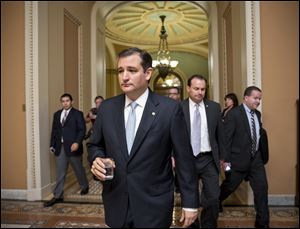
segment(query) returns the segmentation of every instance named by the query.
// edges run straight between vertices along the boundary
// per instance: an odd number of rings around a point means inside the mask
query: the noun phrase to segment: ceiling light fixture
[[[162,15],[160,16],[162,23],[160,34],[159,37],[160,37],[159,48],[157,54],[157,60],[153,60],[152,65],[153,68],[157,68],[159,73],[159,76],[165,79],[165,78],[172,70],[172,69],[176,67],[178,63],[179,62],[175,60],[171,60],[170,52],[169,52],[167,39],[168,35],[164,26],[164,21],[166,17],[165,15]]]

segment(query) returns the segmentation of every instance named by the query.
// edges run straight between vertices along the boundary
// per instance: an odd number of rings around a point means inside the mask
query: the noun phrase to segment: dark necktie
[[[126,126],[126,137],[128,152],[129,155],[134,141],[135,135],[136,117],[136,115],[135,110],[138,104],[136,102],[132,102],[130,105],[131,109],[129,114]]]
[[[200,153],[201,147],[201,118],[199,108],[199,104],[195,104],[194,116],[191,129],[191,143],[193,151],[194,156],[196,156]]]
[[[64,112],[65,112],[61,123],[62,125],[63,127],[66,121],[67,117],[67,114],[68,116],[67,110],[64,110]]]
[[[256,134],[256,130],[254,118],[254,112],[252,109],[250,112],[251,116],[251,120],[252,136],[252,141],[251,152],[252,156],[254,156],[256,151],[257,138]]]

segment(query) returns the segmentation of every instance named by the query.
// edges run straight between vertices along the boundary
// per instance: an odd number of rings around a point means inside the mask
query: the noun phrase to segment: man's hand
[[[220,168],[223,169],[224,169],[224,166],[225,160],[220,160]]]
[[[99,180],[104,181],[105,181],[105,177],[106,171],[104,162],[109,161],[112,163],[114,169],[115,167],[115,162],[107,158],[103,158],[97,157],[93,162],[91,169],[91,171]]]
[[[182,210],[182,214],[180,220],[181,224],[183,221],[183,226],[181,227],[186,228],[189,226],[197,219],[198,215],[198,211],[187,211],[183,209]]]
[[[79,144],[77,143],[73,143],[71,146],[71,152],[77,151],[79,147]]]

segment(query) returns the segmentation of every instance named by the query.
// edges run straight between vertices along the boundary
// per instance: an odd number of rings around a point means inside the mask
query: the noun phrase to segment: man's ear
[[[145,74],[146,72],[146,79],[149,81],[151,78],[153,72],[153,68],[149,67],[146,71]]]

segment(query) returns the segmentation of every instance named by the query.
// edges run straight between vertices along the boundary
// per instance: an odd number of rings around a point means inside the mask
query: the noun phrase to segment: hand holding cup
[[[94,161],[92,166],[91,171],[98,179],[102,181],[109,180],[113,179],[114,175],[115,162],[114,161],[112,158],[103,158],[97,157]]]

